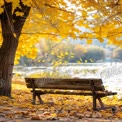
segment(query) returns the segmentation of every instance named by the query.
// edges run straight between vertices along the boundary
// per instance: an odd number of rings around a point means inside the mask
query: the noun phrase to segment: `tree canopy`
[[[0,9],[0,13],[2,13],[4,9],[4,6],[5,2],[10,3],[12,2],[12,10],[13,14],[15,12],[16,16],[24,16],[24,14],[20,5],[20,2],[25,5],[32,8],[22,30],[21,35],[19,41],[18,51],[17,52],[16,59],[19,59],[20,56],[26,55],[30,58],[34,58],[36,55],[37,51],[38,50],[34,48],[34,44],[42,38],[51,38],[51,40],[58,41],[62,38],[66,38],[71,37],[74,39],[80,38],[81,40],[85,38],[86,40],[87,38],[87,43],[91,44],[93,39],[97,39],[102,42],[107,38],[109,44],[121,45],[122,15],[122,0],[76,0],[78,1],[72,0],[60,0],[62,1],[56,0],[58,1],[52,0],[1,0],[0,3],[1,8]],[[16,33],[12,30],[14,36],[17,37]],[[13,17],[13,22],[9,24],[15,23],[14,22],[14,18]],[[17,8],[19,8],[19,11],[16,11]]]

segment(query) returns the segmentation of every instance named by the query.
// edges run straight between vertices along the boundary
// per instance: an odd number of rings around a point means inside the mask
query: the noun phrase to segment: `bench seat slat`
[[[56,89],[54,90],[36,90],[35,93],[38,94],[57,94],[70,95],[80,95],[89,96],[93,96],[93,93],[88,91],[87,92],[83,91],[79,92],[81,91],[78,92],[74,91],[57,91]],[[106,96],[115,95],[118,93],[116,92],[100,92],[96,93],[98,95],[96,96],[102,97]]]
[[[92,90],[90,85],[85,86],[87,85],[83,86],[77,85],[78,86],[74,85],[41,85],[43,86],[39,86],[35,88],[49,89],[47,88],[52,89],[62,89],[75,90],[90,90],[91,91]],[[103,91],[104,87],[105,86],[101,87],[103,86],[96,86],[95,89],[97,91]]]
[[[35,85],[38,86],[39,84],[42,85],[90,85],[90,81],[86,81],[82,82],[83,81],[76,81],[78,82],[74,81],[76,82],[72,81],[63,81],[65,80],[61,81],[56,81],[50,82],[50,81],[46,83],[42,81],[43,82],[39,81],[36,81],[35,79]],[[102,84],[97,83],[93,84],[96,86],[100,86]]]
[[[58,87],[63,86],[70,86],[68,87],[73,86],[81,86],[85,87],[86,86],[91,87],[91,85],[89,84],[81,84],[83,83],[77,84],[70,84],[69,82],[69,84],[55,83],[51,84],[53,83],[44,84],[41,82],[39,83],[35,83],[35,88],[40,88],[46,86],[52,86],[50,87],[55,86],[60,86]],[[27,82],[26,84],[28,88],[32,88],[32,84]],[[93,85],[96,87],[103,87],[104,89],[104,85],[102,84],[98,85]]]

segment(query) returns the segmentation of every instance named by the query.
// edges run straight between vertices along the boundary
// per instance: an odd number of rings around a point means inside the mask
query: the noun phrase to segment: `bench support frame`
[[[95,87],[94,83],[95,82],[91,80],[90,82],[91,86],[92,95],[91,95],[93,98],[93,110],[96,111],[108,109],[112,109],[112,112],[115,113],[116,111],[116,107],[114,106],[105,107],[105,106],[101,99],[102,97],[106,97],[105,96],[101,96],[97,94],[97,90],[96,92],[94,85]],[[46,93],[37,92],[35,89],[35,86],[33,78],[32,80],[32,94],[33,92],[32,104],[34,104],[35,106],[36,102],[36,97],[38,97],[39,103],[42,104],[44,103],[41,97],[41,95],[46,94]],[[100,107],[97,107],[97,100],[98,100]]]
[[[93,96],[93,110],[96,111],[108,109],[112,109],[112,112],[115,112],[116,111],[116,107],[114,106],[105,107],[104,103],[102,102],[101,98],[105,96],[100,96],[102,97],[98,96],[97,91],[96,91],[94,86],[95,86],[93,81],[91,79],[91,85]],[[98,101],[100,106],[98,109],[97,104],[97,99]],[[104,90],[105,90],[105,89],[104,88]]]

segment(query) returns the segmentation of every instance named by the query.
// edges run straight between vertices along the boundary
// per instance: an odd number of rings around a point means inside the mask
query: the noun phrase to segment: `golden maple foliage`
[[[16,54],[16,59],[17,59],[21,58],[19,57],[25,55],[30,58],[35,58],[37,53],[37,50],[36,50],[34,45],[42,38],[47,38],[53,40],[59,40],[59,38],[66,38],[70,37],[74,39],[80,38],[81,39],[85,39],[89,40],[87,41],[90,45],[92,43],[92,39],[97,39],[101,42],[103,42],[105,38],[109,39],[108,44],[113,44],[118,46],[122,46],[121,36],[122,30],[122,18],[121,14],[122,8],[122,0],[68,0],[21,0],[23,4],[28,6],[31,7],[31,10],[28,18],[25,24],[21,33],[21,36],[19,40],[19,45],[18,50]],[[20,0],[5,0],[7,2],[12,2],[13,8],[13,12],[17,7],[21,7],[18,5],[20,4]],[[3,11],[4,0],[1,0],[0,1],[0,13],[4,12]],[[16,16],[24,16],[22,12],[21,12],[16,11]],[[86,30],[82,29],[83,26]]]

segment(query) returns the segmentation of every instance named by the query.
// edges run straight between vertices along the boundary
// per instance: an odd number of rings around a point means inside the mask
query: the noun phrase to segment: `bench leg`
[[[33,99],[32,104],[35,105],[36,103],[36,96],[37,96],[40,104],[43,104],[43,100],[41,99],[40,95],[37,95],[33,94]]]
[[[102,102],[101,98],[98,98],[98,100],[100,104],[101,108],[99,109],[103,110],[108,109],[112,109],[112,112],[115,113],[116,111],[116,107],[115,106],[111,106],[105,107],[103,102]]]
[[[95,98],[97,97],[93,96],[93,110],[97,111],[102,110],[108,109],[112,109],[112,112],[115,113],[116,111],[116,107],[114,106],[105,107],[103,102],[102,102],[101,98]],[[96,104],[96,100],[97,100],[98,99],[98,100],[100,104],[100,108],[97,108]]]
[[[43,100],[41,99],[40,95],[37,95],[37,96],[39,100],[40,104],[43,104]]]
[[[101,99],[102,98],[98,98],[99,104],[100,102],[101,109],[104,109],[105,108],[103,103]]]
[[[36,100],[36,96],[33,92],[33,99],[32,104],[34,104],[35,106]]]
[[[93,110],[97,111],[95,110],[97,110],[96,101],[96,96],[93,96]]]

